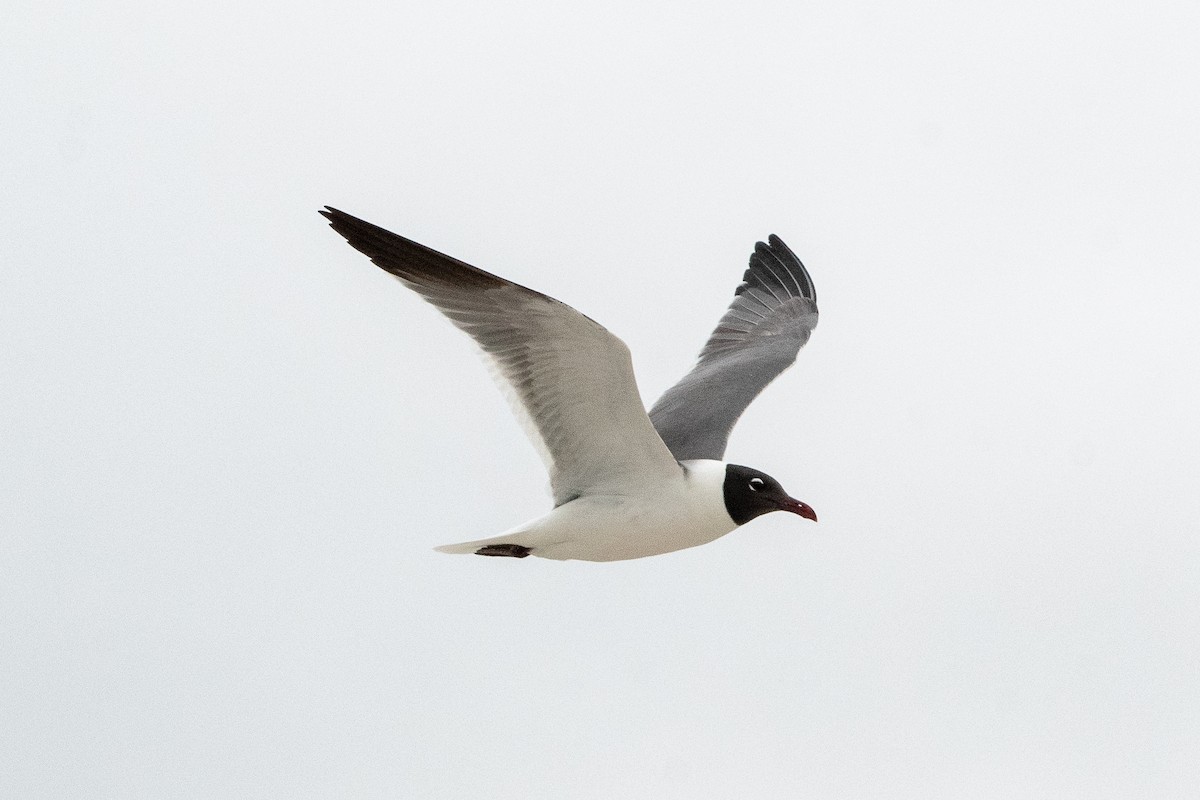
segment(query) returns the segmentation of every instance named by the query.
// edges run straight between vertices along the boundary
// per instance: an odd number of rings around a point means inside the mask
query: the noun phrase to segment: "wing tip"
[[[333,230],[353,244],[352,237],[357,232],[360,236],[365,227],[370,225],[366,222],[326,204],[323,209],[319,209],[318,213],[326,219]]]
[[[360,233],[369,232],[377,232],[390,233],[381,228],[331,206],[326,205],[323,209],[319,209],[318,213],[327,219],[331,227],[349,240],[352,230]]]
[[[368,257],[375,265],[410,284],[410,288],[414,288],[413,284],[426,286],[491,288],[516,287],[537,296],[544,296],[419,243],[328,205],[317,211],[329,221],[330,227],[354,248]]]
[[[788,285],[789,281],[795,287],[799,296],[816,302],[815,284],[803,263],[777,234],[772,233],[767,236],[767,242],[757,241],[749,260],[749,266],[743,277],[743,281],[752,284],[756,281],[783,288],[788,294],[792,295],[792,287]],[[787,279],[772,269],[772,264],[783,269],[786,273]],[[766,276],[770,276],[770,280],[766,280]]]

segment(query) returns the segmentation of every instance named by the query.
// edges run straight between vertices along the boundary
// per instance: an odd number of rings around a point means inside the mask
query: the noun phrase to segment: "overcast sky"
[[[0,54],[0,347],[0,794],[6,797],[751,798],[1133,798],[1185,796],[1200,783],[1200,232],[1200,12],[1194,2],[800,3],[17,3]],[[629,344],[648,403],[685,372],[731,297],[755,241],[777,232],[809,266],[821,300],[821,323],[795,367],[769,388],[735,430],[728,458],[769,471],[820,513],[820,524],[772,514],[706,547],[638,561],[603,564],[442,556],[432,546],[495,534],[547,509],[546,474],[465,337],[330,231],[315,211],[327,203],[563,300],[606,325]]]

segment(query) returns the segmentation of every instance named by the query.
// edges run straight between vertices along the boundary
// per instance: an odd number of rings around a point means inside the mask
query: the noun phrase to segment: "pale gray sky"
[[[0,182],[5,188],[0,255],[0,794],[6,797],[819,798],[1173,797],[1200,783],[1200,377],[1200,233],[1200,13],[1194,3],[507,3],[18,3],[0,57]],[[729,458],[767,470],[819,511],[819,526],[774,514],[706,547],[642,561],[602,564],[449,557],[432,546],[495,533],[546,509],[545,473],[464,337],[332,233],[315,211],[326,202],[563,300],[607,325],[630,344],[647,402],[683,374],[727,303],[755,240],[778,232],[811,269],[823,320],[797,364],[755,404],[735,432]]]

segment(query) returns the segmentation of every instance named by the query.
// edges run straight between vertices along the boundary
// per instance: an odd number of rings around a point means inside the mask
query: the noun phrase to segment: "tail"
[[[532,548],[509,541],[509,537],[500,536],[488,539],[441,546],[434,548],[438,552],[453,554],[471,554],[523,558],[531,554]]]
[[[471,554],[485,545],[483,541],[477,541],[475,542],[469,542],[439,546],[434,548],[437,552],[452,554]]]

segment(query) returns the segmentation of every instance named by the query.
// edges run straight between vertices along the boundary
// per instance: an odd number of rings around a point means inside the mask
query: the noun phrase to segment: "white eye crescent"
[[[756,492],[764,486],[764,482],[761,478],[755,477],[749,481],[749,487],[752,491],[756,491]]]

